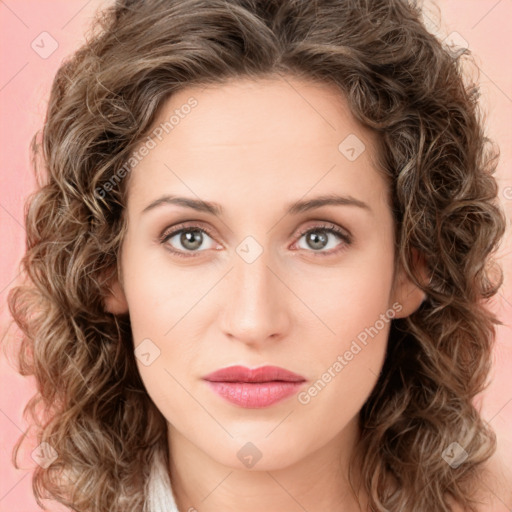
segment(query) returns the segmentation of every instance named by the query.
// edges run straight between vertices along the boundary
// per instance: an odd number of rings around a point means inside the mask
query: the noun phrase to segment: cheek
[[[168,363],[176,357],[172,350],[172,328],[176,321],[175,317],[179,306],[179,298],[172,290],[170,286],[163,286],[167,281],[143,255],[130,248],[123,256],[123,267],[124,289],[128,304],[136,364],[146,390],[159,409],[165,404],[173,404],[172,396],[177,393],[176,382],[173,378],[173,367]]]
[[[320,422],[329,417],[329,421],[324,427],[326,437],[333,436],[353,419],[359,412],[375,386],[385,358],[390,326],[395,310],[392,308],[386,309],[386,301],[377,295],[358,302],[353,294],[350,301],[344,301],[341,308],[333,308],[331,317],[327,321],[336,334],[322,337],[320,342],[310,346],[309,355],[310,364],[316,370],[307,388],[297,396],[298,403],[303,406],[303,418],[317,418]],[[315,436],[315,428],[312,427],[308,435]]]
[[[308,349],[311,364],[315,371],[315,380],[311,389],[304,394],[302,404],[310,403],[314,408],[333,403],[340,403],[340,396],[346,409],[331,413],[344,416],[354,414],[361,407],[374,386],[384,361],[391,322],[398,310],[388,303],[392,277],[392,260],[383,253],[381,259],[377,258],[371,261],[361,259],[358,263],[346,268],[331,272],[331,277],[318,283],[324,286],[302,288],[302,293],[308,294],[311,309],[320,313],[310,325]]]
[[[395,315],[395,309],[388,307],[386,301],[373,297],[359,302],[353,294],[350,301],[340,302],[340,306],[332,309],[330,317],[326,316],[326,321],[333,332],[316,338],[309,348],[310,360],[316,371],[315,380],[319,384],[315,387],[321,392],[325,386],[331,390],[323,396],[327,401],[331,399],[336,401],[340,395],[360,407],[373,387],[381,370],[385,355],[391,322]],[[311,397],[316,393],[312,389]],[[334,393],[329,398],[330,392]]]
[[[329,269],[329,273],[310,275],[296,284],[297,295],[305,298],[309,308],[316,315],[309,315],[310,329],[319,332],[315,337],[323,340],[322,347],[328,352],[343,350],[350,345],[350,341],[358,337],[364,340],[366,329],[376,326],[380,332],[384,327],[381,320],[384,314],[387,326],[394,313],[389,302],[392,279],[392,261],[383,254],[381,259],[356,258],[347,266]]]
[[[184,308],[186,304],[183,296],[196,287],[196,280],[191,287],[191,280],[187,281],[183,273],[165,264],[160,251],[154,251],[144,250],[142,241],[138,244],[134,241],[130,243],[126,243],[123,249],[122,260],[125,292],[129,308],[132,329],[135,344],[143,338],[152,337],[165,340],[166,334],[185,312]]]

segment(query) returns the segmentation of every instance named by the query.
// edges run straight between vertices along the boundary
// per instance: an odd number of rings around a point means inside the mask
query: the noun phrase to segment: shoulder
[[[482,503],[477,512],[512,512],[512,399],[507,399],[510,394],[509,374],[512,361],[512,346],[497,343],[493,375],[488,387],[475,400],[475,405],[486,422],[495,432],[497,444],[496,450],[492,457],[486,462],[481,474],[476,498]],[[466,512],[461,509],[453,508],[453,512]]]
[[[490,503],[482,508],[480,512],[498,512],[511,510],[512,506],[512,437],[509,433],[510,431],[497,430],[497,449],[495,453],[489,460],[485,468],[485,474],[482,481],[484,496],[488,498],[484,503]]]
[[[509,512],[512,508],[512,437],[510,434],[510,428],[506,429],[499,428],[495,430],[497,438],[497,449],[493,456],[488,460],[482,471],[481,482],[477,491],[476,497],[482,505],[477,508],[478,512]],[[467,512],[459,505],[452,506],[452,512]]]

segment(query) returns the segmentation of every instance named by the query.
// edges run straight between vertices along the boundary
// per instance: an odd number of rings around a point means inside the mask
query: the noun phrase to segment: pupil
[[[192,249],[196,249],[201,246],[202,240],[202,233],[197,230],[191,230],[181,233],[180,241],[185,248]]]
[[[319,231],[310,233],[309,238],[308,236],[308,241],[312,242],[312,243],[311,247],[317,249],[322,249],[327,243],[327,235],[323,232],[319,232],[323,234],[319,235],[318,236]]]

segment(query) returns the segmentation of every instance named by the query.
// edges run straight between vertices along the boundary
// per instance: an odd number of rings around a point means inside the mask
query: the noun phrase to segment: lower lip
[[[247,408],[264,408],[291,396],[295,394],[304,382],[290,382],[276,381],[260,383],[232,382],[216,382],[206,381],[213,391],[228,401],[236,405]]]

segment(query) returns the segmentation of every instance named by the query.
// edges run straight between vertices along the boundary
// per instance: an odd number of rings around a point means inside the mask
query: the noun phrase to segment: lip
[[[253,369],[241,366],[231,366],[214,372],[203,378],[214,392],[231,403],[246,408],[261,408],[266,407],[285,399],[296,393],[306,380],[304,377],[279,367],[271,366],[265,366]]]
[[[204,380],[212,382],[235,382],[258,383],[278,381],[293,382],[302,382],[307,380],[302,376],[285,369],[275,366],[266,365],[258,368],[253,369],[243,366],[231,366],[216,371],[204,377]]]

